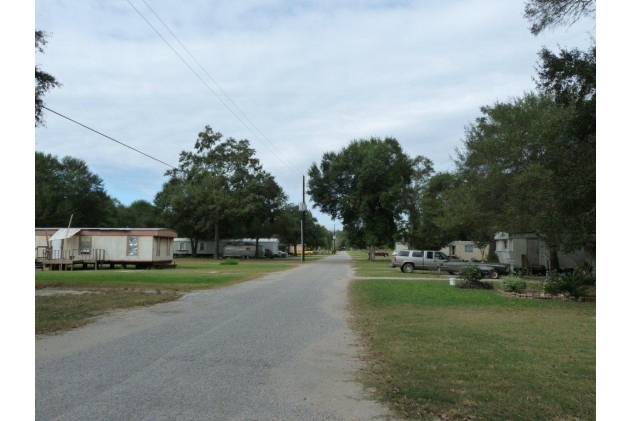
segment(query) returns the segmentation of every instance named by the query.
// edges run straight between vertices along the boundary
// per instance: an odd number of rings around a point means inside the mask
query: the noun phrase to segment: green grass
[[[220,260],[201,258],[179,258],[175,260],[178,268],[172,269],[149,270],[127,269],[117,269],[58,271],[38,271],[35,275],[35,288],[70,288],[83,290],[116,288],[141,289],[158,289],[174,291],[187,291],[213,288],[254,279],[269,273],[289,269],[294,267],[301,263],[298,259],[273,259],[269,260],[255,259],[239,260],[237,265],[222,265]]]
[[[94,292],[90,294],[73,295],[36,296],[35,304],[36,312],[35,330],[37,334],[69,330],[87,324],[112,310],[153,304],[178,299],[183,292],[221,287],[258,278],[269,273],[290,269],[301,264],[300,258],[262,260],[258,259],[239,260],[238,264],[222,265],[221,261],[203,258],[179,258],[175,260],[178,268],[157,270],[117,269],[58,271],[39,271],[35,273],[35,289],[51,288]],[[310,257],[307,261],[322,258],[316,256]]]
[[[431,419],[532,420],[595,420],[595,379],[596,373],[595,304],[521,299],[501,296],[494,291],[458,289],[450,286],[447,280],[411,280],[356,280],[350,285],[355,325],[366,345],[367,370],[361,375],[364,383],[375,390],[378,398],[387,403],[401,416],[417,419]]]
[[[67,330],[83,326],[95,320],[97,317],[116,309],[123,309],[141,306],[146,306],[177,299],[181,296],[173,292],[167,293],[110,290],[82,295],[35,296],[35,333],[40,334]]]

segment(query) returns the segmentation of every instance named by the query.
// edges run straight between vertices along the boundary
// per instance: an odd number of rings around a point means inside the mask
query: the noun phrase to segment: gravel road
[[[346,308],[347,286],[352,276],[350,257],[345,252],[289,270],[226,288],[191,293],[176,301],[145,308],[117,312],[89,326],[60,335],[36,339],[36,420],[43,420],[347,420],[391,419],[386,408],[369,399],[354,378],[361,366],[356,338],[347,325],[348,312]]]

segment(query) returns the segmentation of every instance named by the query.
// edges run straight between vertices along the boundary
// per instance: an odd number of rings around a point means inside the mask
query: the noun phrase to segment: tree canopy
[[[170,178],[163,186],[162,191],[157,194],[154,202],[162,219],[168,225],[177,230],[180,235],[191,238],[194,251],[199,238],[215,238],[215,258],[219,257],[219,228],[223,230],[224,236],[243,232],[246,227],[249,232],[257,230],[253,235],[266,233],[266,225],[272,222],[274,213],[284,203],[285,195],[272,176],[264,171],[248,140],[223,139],[223,135],[206,126],[204,131],[200,132],[194,146],[194,152],[181,151],[178,168],[165,172]]]
[[[67,226],[72,214],[74,226],[101,227],[111,225],[112,219],[115,215],[116,209],[114,201],[106,192],[101,178],[90,171],[85,161],[68,156],[60,159],[53,155],[35,152],[35,225],[41,227],[60,227]]]
[[[316,206],[334,219],[340,219],[350,242],[360,247],[369,246],[373,251],[376,244],[392,244],[400,223],[409,203],[408,198],[414,174],[416,160],[405,154],[397,140],[393,138],[371,138],[352,141],[338,153],[328,152],[324,154],[319,167],[315,162],[309,169],[308,193]]]
[[[571,25],[583,17],[595,17],[596,9],[596,0],[527,0],[525,7],[524,16],[530,23],[530,32],[534,35],[538,35],[546,29],[564,25]]]
[[[42,70],[39,65],[35,65],[35,126],[37,127],[45,125],[43,109],[44,105],[43,98],[44,94],[53,88],[62,86],[55,77]],[[47,43],[46,38],[49,35],[45,32],[35,30],[35,50],[41,53],[44,53],[44,48]]]

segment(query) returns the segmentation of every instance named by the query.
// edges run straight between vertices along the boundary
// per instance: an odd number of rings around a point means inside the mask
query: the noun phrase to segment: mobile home
[[[259,238],[258,245],[263,247],[263,251],[259,253],[259,257],[263,257],[270,254],[274,256],[278,255],[279,249],[279,240],[275,238]],[[192,255],[192,244],[190,238],[176,238],[174,241],[174,256],[181,257]],[[214,256],[215,250],[215,240],[201,240],[197,241],[197,246],[196,255],[200,257],[209,256]],[[242,239],[221,239],[219,242],[219,256],[225,256],[225,246],[244,243],[255,245],[257,240],[252,238],[244,238]]]
[[[500,263],[510,264],[515,269],[519,269],[524,270],[530,273],[544,273],[550,269],[550,251],[544,241],[539,238],[536,234],[519,234],[497,233],[495,237],[496,245],[496,253]],[[559,267],[563,270],[570,270],[581,266],[585,266],[595,268],[596,264],[595,253],[590,253],[584,250],[580,250],[572,253],[567,253],[557,252],[559,263]]]
[[[111,268],[118,264],[124,267],[129,264],[138,268],[161,267],[173,267],[173,241],[177,233],[171,229],[159,228],[35,228],[35,261],[45,268],[57,265],[63,268],[68,267],[72,268],[75,264],[94,265],[95,269],[104,264],[109,264]]]
[[[447,255],[452,258],[470,261],[482,261],[487,258],[489,249],[488,245],[481,249],[476,247],[473,241],[453,241],[440,250]]]

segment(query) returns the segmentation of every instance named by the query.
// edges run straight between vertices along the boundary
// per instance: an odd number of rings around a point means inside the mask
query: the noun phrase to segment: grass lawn
[[[221,287],[258,278],[269,273],[290,269],[302,263],[299,256],[280,259],[257,259],[239,260],[237,265],[226,265],[214,260],[205,258],[175,258],[177,268],[156,270],[117,269],[58,271],[35,271],[35,289],[51,288],[93,292],[89,294],[71,295],[36,296],[35,302],[36,314],[35,333],[48,333],[66,330],[81,326],[114,309],[151,305],[156,303],[178,299],[183,292]],[[323,257],[316,255],[306,257],[306,263]]]
[[[596,307],[594,302],[568,302],[545,300],[529,300],[500,296],[496,291],[464,290],[450,286],[447,280],[424,280],[398,273],[407,279],[355,280],[350,289],[354,316],[353,323],[366,345],[367,370],[361,376],[365,385],[374,389],[378,398],[391,406],[399,415],[415,419],[478,420],[594,420],[596,416]],[[357,276],[377,270],[380,263],[364,263],[363,256],[354,255]]]

